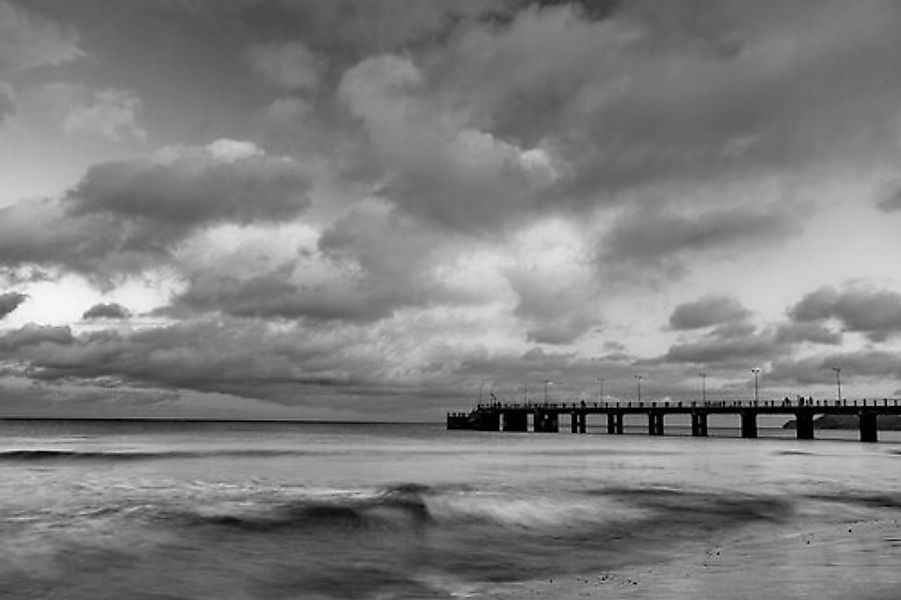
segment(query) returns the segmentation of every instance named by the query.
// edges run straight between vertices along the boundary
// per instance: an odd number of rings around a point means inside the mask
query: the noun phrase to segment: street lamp
[[[601,377],[597,377],[597,379],[599,383],[599,402],[603,402],[603,395],[605,378]]]
[[[759,399],[759,391],[758,380],[759,374],[761,370],[760,368],[752,368],[750,372],[754,375],[755,387],[755,403],[757,403]]]
[[[643,378],[643,375],[639,374],[635,374],[634,377],[636,378],[637,382],[637,399],[638,403],[641,403],[641,382]]]
[[[701,377],[702,383],[702,401],[705,405],[706,403],[706,380],[707,374],[704,372],[700,372],[699,375]]]
[[[544,403],[547,404],[548,402],[548,385],[552,384],[555,382],[549,380],[545,380],[544,383]]]
[[[833,366],[832,369],[835,372],[837,389],[837,398],[840,404],[842,399],[841,390],[841,383],[840,376],[841,368],[837,366]]]

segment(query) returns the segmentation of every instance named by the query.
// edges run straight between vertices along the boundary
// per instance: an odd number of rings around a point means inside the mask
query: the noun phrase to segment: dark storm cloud
[[[82,320],[101,319],[112,319],[119,320],[129,318],[131,313],[128,309],[120,304],[114,303],[99,303],[92,306],[82,314]]]
[[[0,352],[7,354],[7,358],[15,358],[19,352],[27,351],[36,347],[42,347],[46,345],[62,347],[72,344],[75,340],[71,330],[68,326],[45,326],[30,324],[21,328],[0,334]],[[4,358],[3,354],[0,354],[0,359]]]
[[[820,323],[812,322],[787,322],[779,325],[777,329],[777,341],[785,343],[792,343],[809,342],[819,344],[834,345],[842,343],[842,333],[832,330]]]
[[[2,319],[11,313],[29,297],[27,295],[17,292],[7,292],[0,295],[0,319]]]
[[[188,227],[206,222],[224,221],[242,223],[263,220],[273,221],[297,215],[308,203],[305,193],[310,177],[293,159],[268,156],[248,143],[220,140],[203,149],[177,149],[172,156],[107,163],[92,167],[69,194],[73,214],[113,214],[129,219],[147,219],[176,227]]]
[[[662,359],[666,362],[704,364],[726,363],[735,364],[742,362],[749,363],[764,360],[768,360],[785,352],[788,348],[779,342],[768,332],[757,333],[752,330],[731,331],[722,331],[716,330],[696,340],[677,344],[670,347]]]
[[[0,262],[11,267],[32,264],[57,265],[82,273],[95,280],[103,281],[120,274],[136,272],[169,259],[173,245],[202,226],[224,223],[268,222],[296,215],[306,207],[309,178],[304,168],[291,158],[266,155],[250,143],[220,140],[202,148],[170,148],[153,158],[108,163],[92,167],[70,193],[59,199],[25,200],[0,210]]]
[[[737,298],[725,296],[707,296],[696,301],[683,304],[675,308],[669,319],[669,324],[672,329],[679,330],[688,330],[700,328],[743,320],[750,316],[750,311],[743,307]]]
[[[719,250],[729,250],[744,246],[751,246],[768,241],[781,241],[797,227],[792,216],[781,212],[769,213],[741,208],[711,210],[692,216],[678,214],[670,209],[644,208],[627,212],[615,223],[611,233],[601,242],[600,257],[603,261],[614,264],[623,263],[644,268],[658,269],[677,275],[684,271],[683,258],[688,254],[701,254]]]
[[[832,286],[824,286],[806,295],[800,302],[789,309],[788,314],[794,320],[802,323],[822,321],[834,318],[840,321],[846,330],[863,333],[873,341],[883,341],[890,336],[901,333],[901,294],[888,290],[882,290],[870,287],[851,287],[839,290]]]
[[[794,381],[805,384],[832,384],[835,380],[834,367],[841,368],[842,382],[865,378],[879,379],[884,378],[901,379],[901,357],[895,352],[867,348],[853,352],[823,354],[800,359],[784,358],[774,361],[772,369],[767,372],[767,378],[776,381]]]
[[[590,203],[602,201],[609,192],[658,180],[719,177],[758,168],[781,170],[788,165],[807,165],[826,154],[880,153],[894,144],[891,132],[871,126],[873,122],[891,122],[897,109],[884,93],[886,87],[901,89],[898,71],[899,11],[890,3],[869,4],[866,9],[841,3],[806,4],[693,2],[667,3],[630,2],[621,4],[607,18],[593,22],[568,5],[523,9],[505,28],[473,27],[457,38],[435,77],[448,86],[472,90],[472,109],[497,137],[527,146],[543,140],[567,168],[554,190],[561,196],[575,195]]]

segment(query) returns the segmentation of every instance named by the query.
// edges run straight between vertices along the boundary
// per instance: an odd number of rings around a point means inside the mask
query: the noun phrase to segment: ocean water
[[[878,445],[855,442],[853,433],[831,435],[850,439],[799,441],[779,430],[760,430],[769,439],[741,440],[729,429],[712,438],[643,435],[492,433],[446,431],[441,424],[358,424],[0,421],[0,599],[324,599],[513,598],[544,589],[542,597],[561,597],[554,580],[580,581],[603,597],[692,598],[901,598],[901,435],[883,431]]]

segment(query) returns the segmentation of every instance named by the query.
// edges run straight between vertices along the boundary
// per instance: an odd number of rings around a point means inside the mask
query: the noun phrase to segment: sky
[[[0,416],[282,418],[346,420],[435,420],[493,396],[504,401],[635,400],[639,380],[644,400],[680,400],[753,398],[755,368],[761,398],[837,398],[837,376],[846,399],[901,396],[901,5],[893,1],[561,1],[499,0],[0,0]]]

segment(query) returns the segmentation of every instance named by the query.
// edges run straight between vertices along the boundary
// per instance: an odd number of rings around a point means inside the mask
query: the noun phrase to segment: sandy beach
[[[686,545],[680,558],[657,564],[628,566],[620,569],[591,574],[571,575],[512,583],[488,592],[474,592],[466,597],[488,600],[508,600],[550,598],[557,600],[575,600],[587,598],[678,600],[701,598],[728,598],[738,600],[754,600],[759,598],[888,599],[901,598],[901,518],[867,522],[852,520],[813,530],[787,527],[784,535],[768,541],[742,534],[714,538],[705,544]],[[866,593],[861,596],[859,583],[866,580]]]

